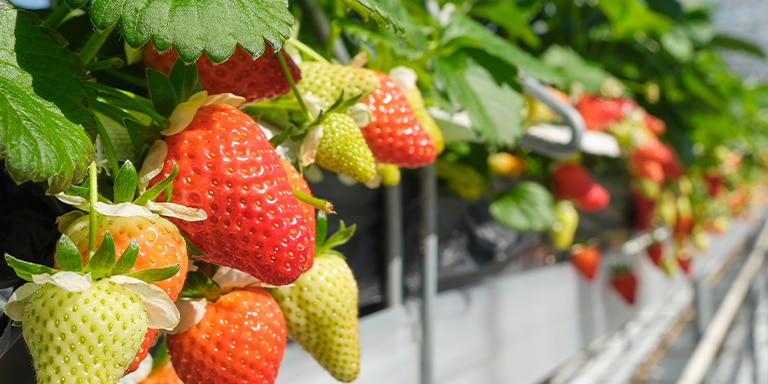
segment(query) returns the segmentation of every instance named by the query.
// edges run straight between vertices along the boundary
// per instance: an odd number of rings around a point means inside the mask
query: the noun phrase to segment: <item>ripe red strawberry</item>
[[[238,109],[229,105],[213,104],[200,108],[186,129],[165,139],[168,149],[161,174],[151,181],[150,186],[172,172],[174,164],[178,165],[178,174],[173,181],[171,201],[189,207],[203,209],[207,214],[207,220],[192,222],[173,220],[197,247],[206,254],[205,262],[226,266],[246,272],[272,285],[292,284],[304,271],[314,253],[312,230],[306,221],[278,156],[259,126],[253,119]]]
[[[172,301],[176,300],[183,287],[188,267],[188,260],[186,244],[178,228],[172,223],[164,218],[151,219],[143,217],[121,217],[98,215],[96,233],[97,239],[97,247],[101,245],[107,230],[112,236],[118,253],[125,249],[133,238],[139,243],[139,255],[131,271],[168,267],[177,264],[181,266],[179,272],[171,278],[151,283],[164,290]],[[90,224],[88,216],[83,216],[71,224],[64,232],[73,242],[82,256],[84,265],[88,259],[89,242],[88,237]],[[138,352],[128,368],[127,373],[133,372],[144,359],[153,343],[158,330],[149,327]]]
[[[664,247],[663,243],[659,242],[655,242],[649,246],[646,250],[648,257],[650,258],[654,265],[659,266],[661,265],[661,260],[664,254]]]
[[[653,160],[647,159],[645,160],[630,160],[629,169],[630,175],[636,178],[646,179],[657,184],[661,184],[664,182],[665,176],[664,170],[662,164]]]
[[[595,245],[576,245],[571,250],[571,262],[579,273],[587,279],[591,282],[594,278],[601,261],[601,252]]]
[[[293,189],[312,197],[312,193],[306,181],[299,171],[286,159],[281,159],[282,164],[288,178],[288,180]],[[316,216],[315,208],[308,203],[300,201],[299,206],[302,212],[307,225],[310,229],[310,239],[312,244],[315,244],[316,230],[315,228]],[[314,259],[311,257],[307,259],[308,263],[305,270],[309,270],[311,267]]]
[[[634,211],[633,220],[635,228],[642,230],[649,228],[652,224],[655,217],[656,200],[648,198],[643,194],[635,190],[631,190],[631,194],[634,202]]]
[[[636,298],[636,293],[638,282],[634,273],[628,265],[621,264],[611,267],[611,273],[610,284],[621,297],[630,305],[634,305]]]
[[[706,184],[709,197],[717,197],[724,191],[725,187],[724,179],[721,175],[716,172],[710,171],[704,173],[702,177]]]
[[[684,174],[684,170],[673,150],[666,144],[654,137],[646,139],[643,144],[633,150],[630,154],[630,163],[650,161],[658,162],[661,166],[665,177],[671,179],[678,179]]]
[[[605,130],[609,124],[620,121],[637,107],[633,100],[625,98],[605,98],[593,95],[585,94],[579,100],[575,106],[583,118],[587,129],[592,130]]]
[[[650,114],[646,113],[643,117],[643,121],[648,129],[656,135],[659,136],[663,134],[666,130],[666,125],[664,121]]]
[[[408,103],[406,96],[397,83],[384,73],[378,72],[379,82],[378,88],[367,98],[366,102],[373,115],[370,123],[362,129],[363,135],[377,162],[391,164],[408,168],[417,168],[434,162],[437,154],[434,144],[428,133],[422,128]]]
[[[229,292],[221,296],[214,302],[208,302],[204,314],[199,322],[184,332],[167,336],[167,346],[171,361],[179,378],[186,383],[228,384],[245,382],[270,384],[275,381],[286,345],[286,325],[280,308],[272,297],[262,288],[248,288]]]
[[[277,54],[283,55],[294,81],[298,82],[301,77],[301,72],[290,56],[283,51],[274,52],[267,43],[264,53],[255,59],[238,45],[230,58],[219,64],[214,64],[205,53],[196,62],[202,88],[211,94],[230,93],[244,97],[249,102],[255,102],[266,99],[270,99],[290,92],[290,85],[282,69]],[[146,66],[156,70],[168,76],[175,62],[178,58],[178,54],[173,47],[167,52],[158,53],[151,42],[144,47],[144,61]]]
[[[560,163],[554,170],[552,176],[554,197],[558,200],[566,199],[574,201],[577,209],[586,212],[596,212],[606,207],[610,202],[610,196],[607,190],[594,180],[590,174],[583,166],[573,163]]]
[[[690,274],[692,265],[693,256],[691,250],[686,248],[682,248],[675,253],[675,257],[680,267],[686,275]]]

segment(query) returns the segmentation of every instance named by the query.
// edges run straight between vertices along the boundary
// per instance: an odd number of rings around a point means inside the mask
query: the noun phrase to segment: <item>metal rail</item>
[[[436,165],[432,164],[420,169],[420,181],[422,209],[421,213],[423,258],[422,271],[422,301],[420,310],[421,316],[420,328],[421,332],[421,344],[420,348],[421,366],[421,384],[432,384],[434,380],[433,347],[434,302],[438,292],[438,282],[437,278],[438,270],[437,195],[437,190],[435,170]]]
[[[750,289],[753,280],[759,271],[765,259],[765,254],[768,249],[768,222],[765,222],[761,230],[755,244],[747,260],[731,286],[718,310],[707,327],[702,338],[693,352],[677,384],[698,384],[705,380],[711,365],[717,354],[739,309],[744,301]]]

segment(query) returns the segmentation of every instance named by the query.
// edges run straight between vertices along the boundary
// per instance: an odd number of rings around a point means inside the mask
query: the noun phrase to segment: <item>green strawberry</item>
[[[575,233],[578,226],[579,218],[579,214],[571,200],[559,200],[555,206],[555,215],[556,221],[550,231],[550,237],[556,250],[567,250],[573,243]]]
[[[319,245],[313,267],[304,273],[293,285],[271,289],[270,292],[278,303],[284,314],[288,331],[288,336],[300,345],[326,370],[336,379],[343,382],[351,382],[357,377],[360,367],[360,351],[358,329],[358,288],[353,273],[343,257],[337,252],[326,248],[341,244],[351,237],[355,226],[347,228],[343,224],[338,232],[326,240],[323,247]],[[325,220],[325,215],[318,215],[319,227]]]
[[[378,174],[381,178],[381,184],[385,186],[395,186],[399,184],[401,179],[401,173],[400,168],[393,164],[386,164],[380,163],[376,165]]]
[[[376,73],[368,69],[336,64],[331,64],[315,62],[302,62],[299,66],[303,78],[296,84],[300,94],[305,97],[309,94],[319,99],[321,109],[326,110],[332,105],[343,95],[346,100],[359,96],[364,98],[373,93],[378,87],[379,79]]]
[[[23,316],[23,335],[33,360],[38,383],[114,383],[122,376],[138,351],[148,327],[147,311],[139,295],[109,280],[104,279],[94,282],[89,289],[81,292],[71,292],[57,286],[48,284],[37,290],[30,298]]]
[[[335,172],[345,174],[362,183],[370,182],[376,175],[376,167],[374,158],[363,136],[359,127],[350,115],[343,113],[331,112],[326,115],[322,122],[323,134],[317,149],[315,163],[322,167]]]

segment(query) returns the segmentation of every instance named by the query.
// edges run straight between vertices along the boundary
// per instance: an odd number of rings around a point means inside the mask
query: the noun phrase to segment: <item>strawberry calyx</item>
[[[336,232],[329,236],[327,236],[327,215],[322,211],[317,213],[316,224],[316,232],[315,257],[327,255],[335,255],[344,258],[343,254],[333,249],[348,242],[352,237],[356,229],[356,224],[347,227],[343,221],[340,221],[339,228]]]
[[[628,264],[622,263],[617,263],[619,264],[615,264],[610,267],[610,276],[613,277],[620,277],[631,274],[632,273],[632,269]]]

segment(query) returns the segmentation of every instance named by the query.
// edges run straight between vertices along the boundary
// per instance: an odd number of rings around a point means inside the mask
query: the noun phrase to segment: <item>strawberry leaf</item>
[[[0,7],[0,91],[0,158],[5,157],[6,170],[17,183],[32,181],[49,181],[49,193],[58,193],[84,177],[88,165],[94,157],[94,146],[80,123],[95,128],[93,117],[84,106],[90,95],[83,86],[84,67],[77,57],[62,48],[65,43],[63,38],[55,32],[38,27],[39,20],[27,13]]]
[[[138,257],[139,249],[139,245],[136,239],[131,239],[128,245],[120,257],[114,265],[113,265],[109,274],[110,276],[121,275],[128,273],[135,264]]]
[[[391,27],[396,31],[402,31],[403,29],[393,17],[384,9],[380,5],[376,0],[342,0],[348,7],[353,9],[365,19],[371,19],[377,22],[381,26]]]
[[[135,168],[131,161],[125,161],[115,178],[114,193],[113,202],[117,204],[127,202],[132,202],[136,192],[138,176]]]
[[[322,254],[339,246],[344,244],[349,241],[353,235],[356,229],[356,224],[349,227],[346,227],[345,223],[341,220],[339,229],[332,235],[328,237],[323,245],[317,252],[318,254]]]
[[[32,275],[43,274],[48,274],[52,275],[61,271],[46,266],[17,259],[8,254],[5,254],[5,258],[7,265],[14,269],[18,277],[26,281],[32,281]]]
[[[100,246],[90,258],[84,269],[84,272],[90,272],[94,280],[101,278],[108,275],[115,264],[116,258],[115,246],[113,238],[110,232],[106,231],[105,235]]]
[[[153,69],[147,69],[147,77],[149,92],[150,93],[155,110],[161,115],[166,117],[170,116],[179,101],[178,100],[172,84],[171,80],[160,72]]]
[[[172,69],[169,78],[176,95],[176,99],[180,102],[186,102],[194,94],[202,90],[201,84],[199,78],[196,65],[195,64],[189,65],[184,64],[181,60],[177,60]]]
[[[179,272],[180,268],[180,264],[175,264],[169,267],[141,270],[125,274],[127,276],[135,278],[143,281],[149,283],[165,280],[174,276]]]
[[[509,228],[520,231],[543,231],[549,229],[555,222],[553,197],[545,187],[537,183],[531,182],[522,182],[511,189],[502,193],[494,198],[489,207],[489,212],[496,221]]]
[[[68,236],[62,235],[57,246],[55,257],[57,265],[65,271],[80,272],[83,270],[83,264],[82,257],[76,246]]]
[[[265,39],[276,49],[280,49],[283,39],[289,38],[294,20],[288,8],[288,3],[283,0],[197,0],[185,1],[161,0],[146,1],[142,0],[92,0],[90,7],[90,16],[97,29],[104,30],[119,22],[121,35],[132,48],[139,48],[151,39],[158,51],[164,51],[174,46],[182,59],[186,62],[193,62],[205,51],[214,62],[222,62],[232,54],[237,43],[253,57],[258,57],[265,51]],[[73,9],[84,4],[84,0],[66,0]]]
[[[474,129],[491,144],[499,144],[510,145],[514,143],[521,133],[521,115],[519,111],[523,108],[523,100],[521,95],[507,84],[497,82],[492,71],[482,66],[470,56],[462,52],[458,52],[454,55],[435,61],[435,78],[443,84],[446,90],[455,103],[464,107],[470,118]]]

